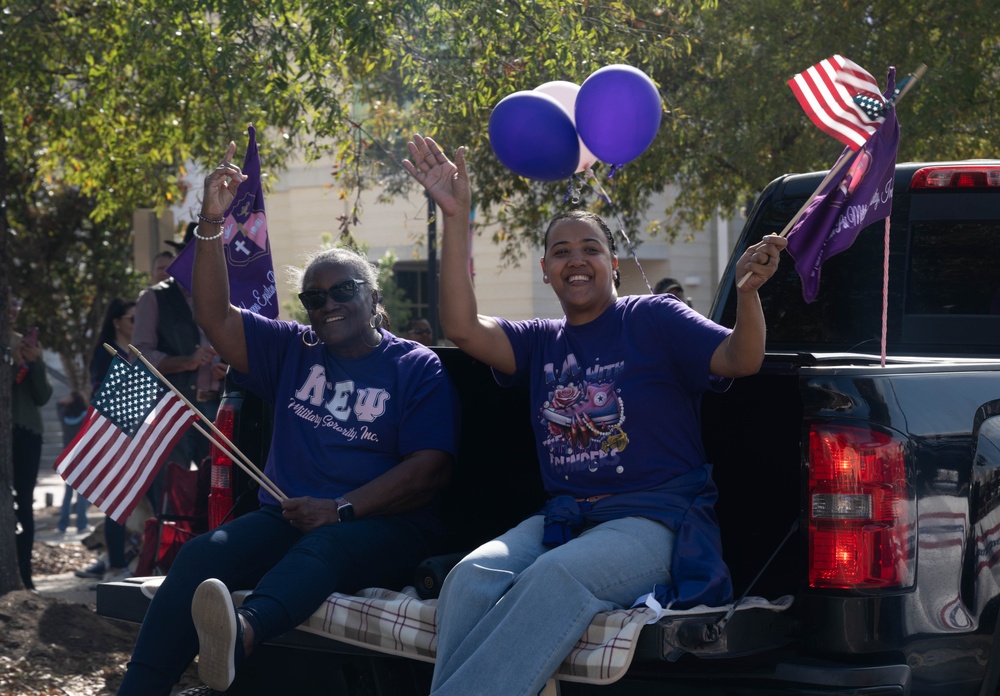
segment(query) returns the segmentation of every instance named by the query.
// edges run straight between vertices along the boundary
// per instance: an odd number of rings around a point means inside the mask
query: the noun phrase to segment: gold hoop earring
[[[301,334],[301,339],[303,344],[308,347],[315,347],[321,342],[317,334],[316,339],[313,343],[308,342],[306,338],[308,331]]]

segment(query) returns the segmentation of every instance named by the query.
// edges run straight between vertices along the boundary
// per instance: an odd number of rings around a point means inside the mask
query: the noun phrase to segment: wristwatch
[[[338,515],[340,522],[347,522],[355,520],[355,511],[352,504],[343,497],[339,497],[335,499]]]

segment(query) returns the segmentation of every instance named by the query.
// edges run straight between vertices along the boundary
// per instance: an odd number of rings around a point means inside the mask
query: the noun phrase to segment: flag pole
[[[259,477],[264,475],[247,459],[243,453],[230,442],[228,446],[218,441],[207,431],[196,423],[191,424],[214,445],[245,470],[247,474],[276,499],[281,500],[285,497],[268,479],[267,483]],[[145,359],[141,358],[143,362],[159,379],[170,387],[203,421],[208,422],[196,407],[195,407],[179,392]],[[105,342],[104,348],[113,355],[117,355],[116,349]],[[240,459],[247,462],[252,470],[243,465]]]
[[[282,500],[286,497],[280,492],[276,488],[272,490],[270,482],[266,482],[257,476],[258,469],[254,466],[252,471],[248,470],[233,454],[228,447],[214,438],[211,433],[203,428],[196,422],[191,425],[221,451],[243,468],[247,474],[271,495],[278,500]],[[234,448],[236,453],[241,457],[244,457],[239,450]]]
[[[785,237],[804,214],[809,206],[819,194],[830,182],[833,177],[839,175],[847,164],[852,160],[858,151],[852,151],[848,156],[845,150],[838,161],[815,190],[788,223],[778,236]],[[894,107],[927,71],[927,64],[921,64],[914,73],[910,73],[902,82],[894,95],[887,100]],[[741,288],[753,273],[748,271],[736,284],[737,288]]]
[[[128,347],[158,379],[171,389],[188,407],[192,409],[220,440],[228,445],[227,455],[234,451],[239,457],[232,460],[279,501],[288,499],[276,485],[261,472],[220,430],[197,409],[189,399],[185,396],[158,371],[141,353],[136,347],[129,343]]]

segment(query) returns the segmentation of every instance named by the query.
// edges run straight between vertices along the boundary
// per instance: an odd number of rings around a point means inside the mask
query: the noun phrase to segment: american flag
[[[838,162],[850,167],[829,180],[824,188],[819,189],[798,222],[788,233],[788,251],[794,259],[794,266],[801,278],[803,299],[808,303],[814,301],[818,295],[821,267],[829,258],[846,250],[852,245],[863,228],[889,216],[891,212],[896,157],[900,131],[895,109],[888,109],[885,114],[885,122],[860,150],[845,149]],[[895,94],[895,69],[889,68],[887,79],[886,97]]]
[[[117,522],[123,524],[153,481],[164,461],[186,429],[197,417],[196,412],[166,386],[141,362],[131,365],[116,355],[95,397],[84,426],[55,462],[56,471],[72,487]]]
[[[820,62],[792,78],[788,83],[803,109],[816,126],[856,152],[883,123],[886,99],[881,95],[878,84],[873,76],[855,63],[837,54]]]

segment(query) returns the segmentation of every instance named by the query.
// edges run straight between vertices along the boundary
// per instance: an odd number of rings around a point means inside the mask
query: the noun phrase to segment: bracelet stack
[[[197,239],[203,241],[211,241],[217,239],[222,236],[224,230],[222,226],[225,222],[225,218],[217,219],[209,218],[198,212],[198,218],[202,223],[221,226],[217,234],[210,236],[204,236],[199,233],[200,227],[196,227],[193,231],[193,236]]]

